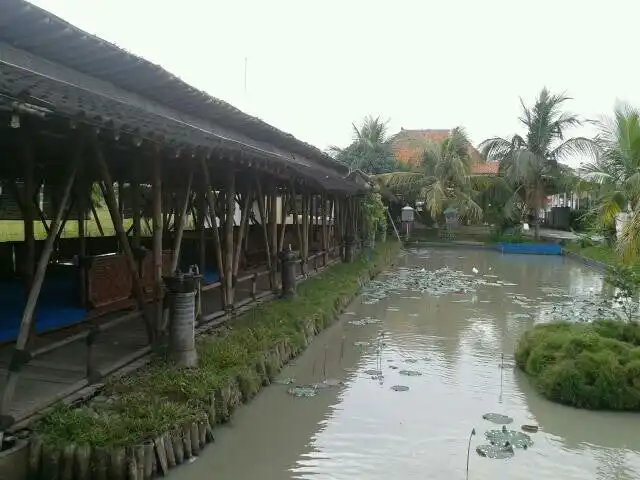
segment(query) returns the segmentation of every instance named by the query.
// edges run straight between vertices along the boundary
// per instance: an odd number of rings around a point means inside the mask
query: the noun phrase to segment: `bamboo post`
[[[41,289],[48,264],[61,223],[64,214],[67,207],[83,151],[83,144],[81,143],[76,151],[70,173],[65,184],[62,199],[52,222],[50,234],[48,235],[42,252],[38,262],[22,316],[18,335],[15,345],[15,350],[8,373],[0,404],[0,415],[7,415],[12,401],[21,367],[29,361],[29,354],[24,350],[33,326],[33,318],[37,302]]]
[[[305,276],[307,273],[307,265],[309,250],[309,234],[310,212],[310,199],[308,195],[302,195],[302,246],[301,250],[302,252],[302,272]]]
[[[87,255],[87,242],[85,228],[85,217],[87,210],[87,197],[85,189],[84,176],[84,170],[81,166],[76,183],[76,194],[77,198],[76,205],[76,209],[78,217],[77,222],[79,242],[79,249],[80,281],[80,287],[81,303],[83,307],[87,307],[87,270],[83,261]]]
[[[286,227],[291,196],[291,194],[283,194],[282,206],[281,215],[281,225],[280,238],[278,247],[278,251],[281,252],[284,250],[284,243],[286,232]]]
[[[44,180],[39,180],[38,185],[31,200],[33,204],[35,210],[39,217],[47,235],[49,234],[50,230],[49,225],[47,224],[45,216],[43,211],[40,207],[40,201],[39,203],[40,194],[44,188]]]
[[[26,142],[24,146],[24,193],[23,197],[24,211],[24,239],[26,247],[26,253],[24,269],[25,287],[26,296],[28,296],[33,284],[36,259],[36,248],[34,230],[34,219],[35,221],[34,206],[32,200],[34,193],[34,148],[31,138],[25,138]],[[29,323],[35,328],[30,319]]]
[[[118,188],[118,194],[117,198],[118,202],[118,210],[121,218],[124,223],[124,183],[123,181],[119,181],[117,182]]]
[[[323,264],[326,266],[328,262],[328,243],[327,220],[327,200],[326,195],[323,194],[321,197],[321,210],[322,220],[321,224],[322,228],[322,236],[323,260]]]
[[[242,252],[245,235],[248,237],[247,229],[249,216],[249,210],[253,205],[253,191],[250,187],[244,194],[241,209],[241,217],[239,230],[235,253],[234,252],[233,275],[234,279],[233,282],[235,286],[236,280],[239,268],[241,252]]]
[[[123,248],[126,261],[127,261],[132,279],[132,290],[144,319],[148,337],[150,343],[154,342],[155,336],[152,319],[149,314],[140,280],[139,270],[125,230],[117,209],[117,204],[113,188],[113,182],[105,159],[96,134],[94,134],[92,138],[98,170],[103,181],[100,184],[114,227],[116,235]]]
[[[217,197],[214,190],[211,185],[209,171],[204,157],[201,157],[200,160],[203,176],[206,192],[206,201],[207,201],[212,222],[213,240],[217,264],[220,275],[220,280],[223,286],[225,285],[224,272],[224,266],[221,247],[221,243],[217,221],[216,209]],[[228,305],[228,300],[226,297],[226,292],[222,289],[223,306]]]
[[[267,226],[267,220],[265,204],[265,198],[260,181],[256,179],[256,185],[258,196],[258,204],[260,217],[260,221],[263,233],[265,244],[266,249],[267,265],[270,272],[272,267],[271,262],[271,255],[270,248],[268,231]]]
[[[298,243],[298,251],[302,252],[301,247],[302,249],[302,239],[300,223],[299,218],[299,213],[297,209],[297,197],[295,189],[295,186],[293,182],[291,182],[291,196],[292,208],[293,222]]]
[[[270,279],[271,289],[275,291],[278,289],[278,278],[277,274],[278,258],[278,246],[277,223],[277,191],[274,187],[270,193],[269,198],[270,207],[269,210],[269,228],[270,246],[271,260]]]
[[[181,207],[178,218],[176,218],[176,225],[171,266],[171,273],[175,272],[178,268],[181,249],[181,245],[184,231],[186,225],[188,208],[190,203],[191,195],[191,188],[193,176],[193,168],[191,168],[188,177],[184,200]]]
[[[234,293],[235,284],[233,280],[234,276],[233,272],[234,264],[234,220],[235,206],[236,184],[236,177],[235,172],[231,167],[227,174],[226,185],[227,189],[226,196],[225,237],[225,258],[224,262],[225,272],[226,306],[227,310],[233,309],[234,301]]]
[[[105,233],[98,215],[95,205],[94,206],[92,202],[91,207],[92,215],[93,215],[96,225],[101,236],[105,236]]]
[[[162,304],[163,290],[162,267],[163,226],[162,205],[162,169],[160,153],[157,149],[153,157],[152,176],[152,192],[153,212],[152,216],[153,236],[153,248],[152,246],[153,264],[154,297],[155,305],[155,328],[158,329],[162,326]]]
[[[198,243],[199,263],[200,273],[204,274],[206,267],[206,241],[205,222],[207,207],[206,196],[204,193],[204,187],[197,195],[196,200],[197,216],[195,210],[193,213],[196,224],[196,228],[198,235]]]
[[[133,161],[133,180],[130,185],[131,193],[131,200],[133,223],[133,238],[132,245],[135,250],[139,250],[141,246],[141,203],[140,180],[140,169],[139,160]]]

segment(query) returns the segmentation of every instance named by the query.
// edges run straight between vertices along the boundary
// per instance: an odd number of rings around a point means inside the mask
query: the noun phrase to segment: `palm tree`
[[[597,196],[595,208],[600,225],[614,232],[616,219],[621,212],[631,213],[630,220],[625,223],[617,242],[618,250],[626,260],[636,259],[640,253],[640,110],[622,104],[615,111],[614,117],[599,122],[599,133],[595,139],[599,152],[598,158],[584,166],[585,180],[595,186],[594,192]]]
[[[592,154],[594,150],[593,141],[581,137],[565,139],[565,130],[582,124],[577,116],[563,111],[563,104],[570,98],[563,94],[552,94],[544,87],[532,108],[526,107],[521,98],[523,114],[519,119],[526,130],[525,136],[515,135],[509,139],[497,137],[485,140],[481,145],[482,154],[489,160],[496,160],[500,162],[500,173],[512,188],[514,192],[508,204],[523,203],[533,218],[536,239],[539,239],[539,213],[544,204],[545,197],[563,188],[562,181],[566,178],[567,169],[562,167],[559,162],[577,154]]]
[[[375,177],[380,183],[404,198],[416,201],[423,201],[431,215],[434,219],[441,215],[447,207],[454,208],[459,216],[474,220],[480,219],[482,215],[482,210],[475,200],[477,193],[474,189],[474,184],[471,172],[471,160],[469,152],[470,142],[463,128],[459,127],[453,129],[448,137],[441,142],[426,142],[421,162],[417,165],[413,171],[382,174]]]
[[[336,159],[354,169],[359,169],[369,174],[376,174],[394,171],[398,166],[387,137],[387,122],[382,120],[378,117],[367,116],[359,128],[353,123],[353,141],[349,146],[343,149],[333,146],[329,149]]]

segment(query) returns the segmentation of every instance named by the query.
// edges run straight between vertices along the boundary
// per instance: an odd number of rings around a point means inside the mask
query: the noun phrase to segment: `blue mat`
[[[51,276],[44,281],[34,317],[36,333],[42,333],[79,323],[85,319],[87,315],[86,310],[78,305],[77,298],[78,292],[77,277],[74,271],[64,269],[55,272],[55,276]],[[0,282],[0,342],[5,342],[15,340],[19,331],[19,327],[26,299],[23,283],[18,280]]]
[[[214,269],[206,269],[203,275],[203,278],[201,282],[204,285],[212,284],[217,282],[220,281],[220,277],[218,271]]]
[[[501,243],[496,244],[496,249],[503,253],[514,254],[523,254],[546,255],[562,255],[562,248],[559,244],[545,243]]]

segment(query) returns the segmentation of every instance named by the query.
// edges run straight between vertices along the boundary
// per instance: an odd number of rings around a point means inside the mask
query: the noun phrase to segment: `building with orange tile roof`
[[[450,129],[423,129],[413,130],[401,129],[399,132],[391,137],[391,143],[392,149],[398,161],[410,165],[415,165],[420,161],[425,141],[441,142],[450,135]],[[470,145],[469,150],[472,164],[471,169],[472,174],[479,175],[497,175],[499,166],[498,162],[487,162],[476,148]]]

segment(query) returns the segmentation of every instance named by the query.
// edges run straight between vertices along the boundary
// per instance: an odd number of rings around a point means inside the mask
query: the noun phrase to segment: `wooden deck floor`
[[[20,375],[9,413],[18,421],[31,415],[36,411],[84,386],[88,351],[85,338],[82,337],[63,346],[37,356],[24,367]],[[93,346],[93,358],[95,368],[102,372],[109,372],[125,359],[134,360],[138,351],[142,357],[148,344],[143,318],[136,316],[101,332]],[[31,351],[40,349],[90,328],[93,324],[105,322],[131,313],[131,311],[124,311],[66,329],[37,337],[30,347]],[[209,314],[222,309],[219,288],[211,291],[203,292],[202,304],[203,314]],[[13,344],[0,345],[0,393],[4,388],[8,372],[7,368],[13,351]],[[251,281],[243,285],[238,285],[236,292],[236,302],[251,297]],[[270,290],[268,274],[257,279],[257,294],[264,293]]]
[[[73,341],[59,348],[37,356],[23,369],[19,378],[9,414],[18,422],[32,415],[36,412],[86,386],[87,345],[84,337]],[[140,316],[136,316],[101,332],[93,348],[94,367],[104,373],[110,372],[146,354],[148,345],[144,322]],[[88,329],[97,322],[105,322],[132,313],[128,311],[92,320],[73,327],[37,337],[30,350],[40,349]],[[203,315],[221,310],[221,301],[219,289],[203,292],[202,307]],[[13,344],[0,346],[0,392],[4,389],[8,373],[7,369],[13,349]],[[236,286],[236,303],[251,297],[251,281]],[[270,291],[268,275],[258,277],[256,292],[261,295]]]

